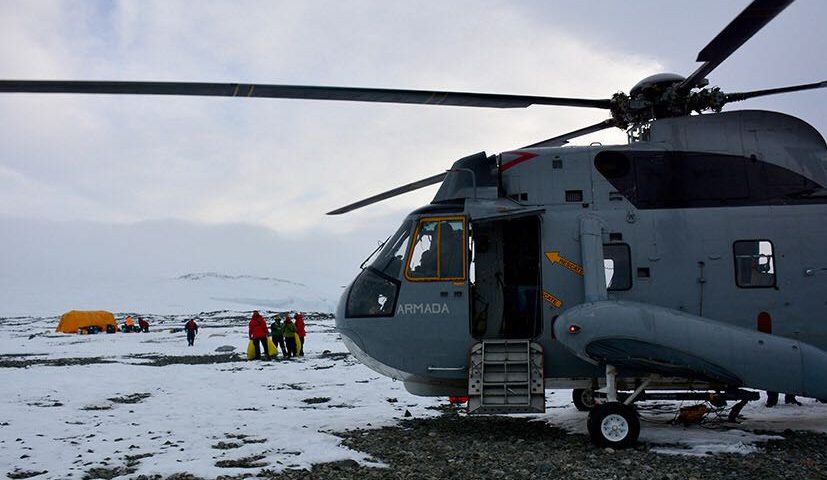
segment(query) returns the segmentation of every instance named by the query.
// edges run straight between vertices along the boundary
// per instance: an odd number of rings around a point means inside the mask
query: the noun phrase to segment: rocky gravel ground
[[[586,436],[569,434],[562,430],[528,418],[500,417],[471,417],[447,414],[437,418],[404,420],[399,426],[372,430],[358,430],[342,433],[344,445],[369,454],[388,465],[386,469],[361,466],[352,460],[316,465],[310,470],[288,470],[278,473],[266,469],[251,473],[250,477],[269,479],[479,479],[624,479],[703,480],[726,479],[827,479],[827,435],[788,431],[783,433],[784,440],[770,441],[762,445],[760,451],[752,454],[721,454],[705,456],[685,456],[656,454],[644,443],[633,449],[617,451],[593,447]],[[180,475],[165,480],[196,480],[196,476]],[[161,477],[142,477],[138,480],[160,480]]]

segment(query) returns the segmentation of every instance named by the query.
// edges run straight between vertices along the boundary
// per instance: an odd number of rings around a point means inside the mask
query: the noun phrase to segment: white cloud
[[[4,120],[16,119],[12,128],[3,132],[3,162],[53,187],[54,208],[35,207],[25,198],[19,198],[19,213],[36,217],[139,220],[170,217],[215,223],[240,221],[264,225],[280,231],[314,228],[325,222],[324,212],[360,198],[444,170],[457,158],[483,149],[493,153],[601,120],[605,113],[566,108],[507,111],[435,107],[234,99],[17,96],[0,98]],[[65,3],[47,16],[18,14],[12,34],[22,53],[2,51],[12,77],[111,79],[154,79],[318,83],[599,97],[630,84],[658,66],[606,49],[597,50],[545,23],[524,10],[493,1],[484,9],[467,4],[391,4],[362,1],[331,3],[203,3],[165,2]],[[374,207],[385,212],[412,208],[428,201],[434,189]],[[68,189],[98,207],[66,212],[57,193]],[[27,61],[32,51],[56,67],[44,70]],[[611,75],[593,75],[597,71],[611,70]]]

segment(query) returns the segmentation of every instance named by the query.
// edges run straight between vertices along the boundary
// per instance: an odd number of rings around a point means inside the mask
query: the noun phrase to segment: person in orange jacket
[[[257,310],[253,312],[252,317],[249,323],[249,337],[253,342],[255,350],[255,355],[257,359],[262,357],[261,353],[263,352],[263,358],[269,361],[269,355],[267,342],[268,334],[268,327],[263,316]]]
[[[303,316],[301,312],[297,312],[294,317],[295,321],[296,332],[300,340],[300,345],[298,353],[299,357],[304,355],[305,336],[306,334],[305,326],[305,322]]]

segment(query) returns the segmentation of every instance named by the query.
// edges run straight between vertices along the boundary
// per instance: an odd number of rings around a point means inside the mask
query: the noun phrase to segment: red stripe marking
[[[501,165],[501,173],[524,162],[533,159],[539,155],[535,153],[527,152],[514,151],[512,152],[507,152],[507,154],[513,154],[518,156],[514,159]]]

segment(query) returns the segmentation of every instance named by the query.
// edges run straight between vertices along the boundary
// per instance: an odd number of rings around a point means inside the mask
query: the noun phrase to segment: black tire
[[[578,411],[589,411],[593,409],[595,405],[593,389],[589,388],[587,389],[574,389],[572,392],[572,400],[574,405]]]
[[[587,422],[587,426],[592,442],[599,447],[610,447],[616,449],[621,449],[633,446],[637,441],[640,431],[640,425],[636,410],[632,407],[619,402],[612,402],[596,405],[591,411]]]

